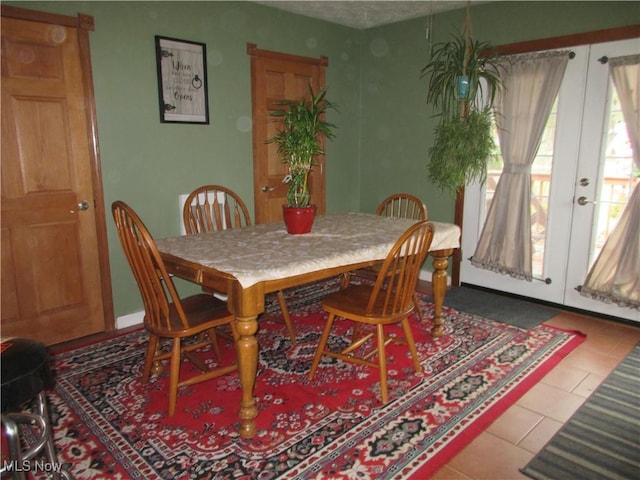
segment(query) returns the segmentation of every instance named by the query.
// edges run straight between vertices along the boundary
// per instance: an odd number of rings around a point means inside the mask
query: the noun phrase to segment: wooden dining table
[[[200,234],[156,239],[157,246],[169,272],[176,276],[228,295],[228,308],[235,316],[239,338],[236,342],[238,368],[242,392],[239,414],[240,422],[239,434],[245,438],[253,437],[256,431],[254,420],[258,413],[255,403],[254,394],[258,361],[257,316],[264,311],[266,294],[301,285],[377,264],[384,259],[395,242],[415,220],[393,218],[361,213],[338,213],[316,217],[311,233],[300,235],[289,235],[282,223],[264,224]],[[437,338],[443,334],[442,307],[447,287],[448,258],[460,244],[460,228],[450,223],[432,222],[436,229],[429,254],[433,257],[432,285],[434,301],[434,312],[432,336]]]

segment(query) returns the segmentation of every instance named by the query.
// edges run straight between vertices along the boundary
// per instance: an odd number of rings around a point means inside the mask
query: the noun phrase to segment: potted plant
[[[326,89],[322,89],[316,94],[309,85],[309,98],[304,98],[297,100],[283,100],[276,103],[283,108],[271,111],[268,113],[277,120],[282,122],[280,129],[275,136],[266,141],[277,143],[281,162],[287,164],[287,173],[282,182],[288,183],[287,198],[287,204],[283,206],[283,213],[285,221],[289,233],[308,233],[311,229],[316,210],[315,205],[310,205],[309,175],[313,166],[317,164],[317,157],[324,154],[324,139],[332,139],[335,135],[334,131],[335,125],[326,121],[325,116],[328,109],[336,109],[336,105],[326,99]],[[302,225],[292,225],[289,220],[302,222]]]
[[[428,77],[427,102],[432,103],[435,109],[439,111],[440,119],[435,131],[435,140],[429,151],[429,162],[427,166],[429,180],[437,186],[454,194],[468,182],[475,180],[483,182],[486,178],[486,163],[496,152],[496,146],[491,133],[492,121],[492,109],[496,91],[501,85],[497,53],[489,43],[476,41],[471,38],[469,13],[462,34],[453,35],[452,41],[435,44],[430,61],[421,71],[421,77]]]

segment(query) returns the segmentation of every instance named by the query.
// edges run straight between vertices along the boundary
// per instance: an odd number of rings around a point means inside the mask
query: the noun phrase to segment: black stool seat
[[[2,350],[0,355],[1,385],[1,411],[19,411],[24,403],[32,400],[42,391],[53,387],[54,381],[50,365],[50,357],[45,345],[31,340],[20,338],[2,340]]]
[[[3,339],[0,345],[0,384],[2,428],[9,448],[10,461],[4,461],[0,469],[0,477],[9,474],[16,480],[26,480],[28,472],[31,468],[29,462],[44,453],[49,464],[61,467],[52,474],[54,479],[71,479],[72,477],[67,469],[59,465],[53,440],[45,391],[53,387],[54,382],[48,350],[44,344],[24,338]],[[30,430],[36,438],[24,446],[21,437],[21,428]]]

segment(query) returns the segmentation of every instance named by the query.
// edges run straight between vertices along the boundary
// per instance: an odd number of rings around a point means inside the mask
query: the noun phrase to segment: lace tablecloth
[[[161,252],[233,275],[245,289],[261,281],[275,280],[335,267],[383,259],[400,236],[415,221],[360,213],[343,213],[316,217],[311,234],[289,235],[283,223],[264,224],[190,236],[173,237],[155,240]],[[452,224],[432,222],[436,228],[431,250],[459,248],[460,228]]]

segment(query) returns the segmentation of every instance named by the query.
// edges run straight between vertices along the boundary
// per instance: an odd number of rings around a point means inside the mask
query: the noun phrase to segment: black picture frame
[[[206,45],[202,43],[155,35],[160,121],[162,123],[178,123],[209,124],[208,88],[206,56]]]

